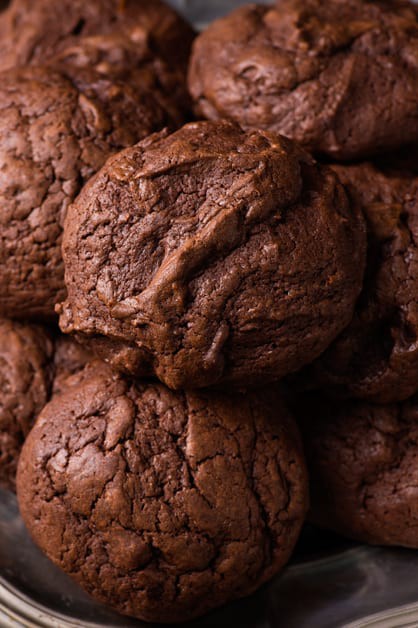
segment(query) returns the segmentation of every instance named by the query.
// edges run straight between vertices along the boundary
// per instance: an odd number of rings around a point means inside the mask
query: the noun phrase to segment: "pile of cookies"
[[[418,465],[418,311],[418,165],[418,8],[405,0],[278,0],[276,5],[247,5],[214,23],[198,37],[182,18],[159,0],[13,0],[0,16],[0,383],[0,484],[17,491],[22,516],[32,537],[49,558],[96,598],[120,612],[146,621],[180,622],[253,592],[280,571],[291,556],[305,518],[363,542],[418,546],[416,501]],[[311,507],[308,514],[308,479],[302,440],[310,473]]]

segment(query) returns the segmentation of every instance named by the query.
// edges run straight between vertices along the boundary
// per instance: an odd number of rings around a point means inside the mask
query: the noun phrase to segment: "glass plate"
[[[235,603],[187,625],[192,628],[415,628],[418,624],[418,553],[409,550],[373,548],[350,543],[330,534],[306,527],[291,563],[280,576],[253,596]],[[0,628],[76,628],[110,628],[151,626],[135,620],[119,616],[93,601],[75,584],[43,555],[30,540],[19,515],[14,495],[0,489]],[[199,28],[245,2],[238,0],[171,0],[171,4],[181,11]],[[0,9],[7,1],[0,0]]]
[[[292,562],[283,573],[253,596],[227,606],[187,625],[191,628],[304,628],[389,628],[418,625],[418,604],[413,604],[417,598],[418,566],[417,553],[407,550],[374,548],[357,545],[306,526]],[[96,628],[150,626],[141,622],[119,616],[93,601],[75,584],[46,558],[30,540],[19,515],[14,495],[0,489],[0,626],[5,628],[28,627],[62,628],[71,627]]]

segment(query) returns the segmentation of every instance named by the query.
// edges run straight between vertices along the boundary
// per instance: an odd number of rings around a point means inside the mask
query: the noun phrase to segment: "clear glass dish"
[[[349,542],[307,526],[291,563],[280,576],[252,597],[235,603],[187,625],[192,628],[395,628],[418,627],[418,553],[409,550],[366,547]],[[30,540],[19,515],[14,495],[0,489],[0,628],[30,627],[61,628],[71,627],[96,628],[149,626],[138,621],[116,615],[90,599],[64,574],[48,561]],[[170,0],[172,4],[181,11],[200,28],[217,17],[244,3],[242,0]],[[6,3],[0,0],[0,7]]]

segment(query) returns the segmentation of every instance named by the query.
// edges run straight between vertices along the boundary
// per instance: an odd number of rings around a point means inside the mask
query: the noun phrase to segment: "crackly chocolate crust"
[[[353,321],[318,361],[312,370],[308,369],[307,378],[312,382],[313,374],[317,384],[331,395],[362,398],[381,403],[401,401],[418,391],[418,175],[399,167],[399,160],[394,160],[384,168],[368,163],[351,166],[340,165],[334,168],[353,200],[363,209],[368,225],[369,253],[364,287],[355,311]]]
[[[315,164],[304,152],[284,138],[262,132],[245,132],[230,122],[203,122],[190,124],[172,135],[158,134],[109,160],[99,174],[90,181],[70,210],[66,222],[63,250],[66,266],[67,300],[60,306],[62,330],[88,340],[113,367],[133,374],[156,375],[171,388],[192,388],[224,383],[246,386],[278,379],[316,358],[349,322],[361,286],[364,262],[365,233],[362,215],[351,207],[334,173]]]
[[[414,4],[400,0],[388,1],[340,0],[279,0],[274,6],[248,5],[213,23],[195,42],[190,66],[189,86],[199,114],[210,119],[230,118],[247,127],[261,128],[281,133],[302,143],[310,149],[337,159],[355,159],[379,153],[418,139],[418,118],[416,114],[418,99],[418,13]]]
[[[46,330],[39,326],[17,323],[1,319],[0,324],[0,388],[1,392],[0,403],[0,487],[14,490],[17,462],[22,445],[37,416],[49,399],[53,376],[52,360],[53,350],[53,340]]]
[[[43,412],[25,444],[19,465],[18,490],[21,512],[30,533],[46,554],[94,596],[122,613],[150,621],[175,622],[195,617],[228,601],[249,594],[279,571],[288,559],[300,531],[307,505],[307,479],[297,431],[276,393],[265,391],[251,395],[227,395],[204,393],[174,393],[158,383],[129,383],[102,364],[91,364],[78,385],[52,401]]]
[[[416,506],[417,494],[416,478],[418,470],[418,398],[414,397],[405,402],[396,404],[378,405],[360,401],[347,401],[341,402],[309,397],[298,410],[310,475],[311,503],[310,520],[318,525],[357,540],[373,544],[418,547],[418,519]]]
[[[127,83],[130,91],[138,88],[140,95],[146,89],[153,92],[153,96],[179,126],[190,118],[191,106],[186,84],[186,70],[190,48],[194,35],[192,28],[168,6],[158,0],[95,0],[87,3],[80,0],[56,2],[41,0],[32,3],[27,0],[15,0],[0,19],[0,70],[29,65],[47,65],[58,66],[68,76],[77,82],[83,72],[93,70],[105,79]]]
[[[54,316],[54,304],[65,296],[64,273],[61,251],[62,226],[68,205],[72,202],[86,180],[102,166],[108,156],[172,122],[170,116],[148,90],[140,92],[125,83],[99,76],[96,72],[84,70],[73,82],[69,76],[49,68],[31,67],[2,73],[0,83],[0,161],[2,174],[0,178],[0,283],[2,287],[0,298],[0,314],[7,317],[49,319]]]
[[[155,54],[163,59],[173,67],[178,68],[184,75],[187,65],[190,47],[194,36],[193,30],[173,9],[159,0],[95,0],[87,2],[83,0],[61,0],[57,2],[49,0],[13,0],[8,8],[0,17],[0,70],[31,64],[43,64],[67,48],[78,44],[80,38],[85,37],[119,34],[128,43],[135,45],[145,41]]]

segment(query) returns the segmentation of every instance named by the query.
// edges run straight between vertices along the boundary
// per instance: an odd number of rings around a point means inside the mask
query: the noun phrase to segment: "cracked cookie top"
[[[230,122],[201,122],[187,125],[173,135],[157,134],[112,158],[84,189],[67,214],[63,247],[68,298],[60,307],[62,330],[87,340],[117,369],[138,375],[156,375],[171,388],[195,388],[224,383],[245,386],[277,380],[316,358],[349,322],[361,285],[364,263],[365,233],[362,215],[351,208],[334,172],[318,165],[292,142],[266,132],[245,132]]]
[[[413,4],[402,0],[387,1],[339,0],[280,0],[273,6],[248,5],[213,23],[195,42],[189,74],[189,86],[199,114],[210,119],[227,118],[235,120],[246,127],[262,128],[281,133],[302,143],[311,150],[338,159],[360,158],[418,140],[418,32],[417,9]]]
[[[155,54],[163,59],[173,68],[177,68],[184,75],[186,70],[190,48],[194,35],[192,28],[169,6],[159,0],[68,0],[12,0],[8,9],[0,15],[0,71],[18,66],[43,64],[67,48],[78,44],[79,40],[84,37],[118,35],[132,46],[141,46],[145,41]]]
[[[0,403],[0,487],[14,489],[17,462],[21,447],[37,416],[49,399],[53,376],[52,360],[54,345],[51,337],[42,327],[13,322],[2,319],[0,323],[0,388],[1,392]]]
[[[227,395],[204,393],[175,393],[157,383],[128,383],[101,363],[93,363],[84,373],[79,385],[52,400],[42,413],[24,447],[19,466],[18,493],[22,514],[31,535],[48,556],[98,599],[122,613],[150,621],[181,621],[195,617],[228,601],[249,594],[279,571],[288,559],[299,533],[307,508],[307,479],[297,430],[277,394],[267,390],[251,395]]]
[[[310,520],[317,525],[362,542],[380,545],[395,545],[418,548],[418,520],[416,506],[418,491],[417,483],[418,465],[417,457],[418,431],[418,398],[414,397],[400,404],[376,405],[359,401],[347,401],[341,402],[309,397],[298,409],[311,483],[311,503]]]
[[[77,76],[50,68],[32,67],[1,73],[0,90],[0,282],[2,288],[0,298],[0,314],[8,317],[49,319],[54,316],[54,304],[65,296],[63,264],[61,254],[61,236],[65,213],[86,180],[102,166],[108,156],[171,123],[171,117],[150,91],[145,89],[141,92],[123,82],[102,76],[93,70],[82,70]]]
[[[364,212],[368,227],[368,260],[364,286],[351,323],[305,376],[311,383],[314,375],[317,384],[333,395],[362,398],[382,403],[401,401],[418,392],[418,176],[405,169],[399,169],[399,160],[380,167],[370,163],[350,166],[333,166],[354,202],[358,204]]]

